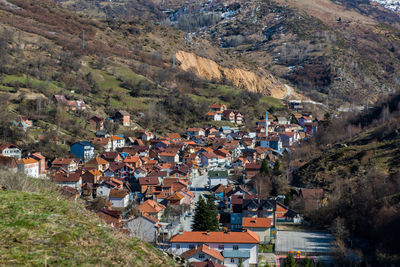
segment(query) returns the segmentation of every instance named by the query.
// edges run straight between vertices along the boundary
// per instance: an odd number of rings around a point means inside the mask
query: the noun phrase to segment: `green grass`
[[[281,100],[268,96],[262,96],[260,99],[260,103],[265,104],[269,106],[272,106],[279,109],[280,108],[284,108],[284,105]]]
[[[51,90],[57,92],[63,90],[62,86],[58,83],[46,81],[42,81],[38,79],[29,77],[27,79],[26,75],[19,76],[15,75],[4,75],[2,79],[3,84],[7,85],[16,83],[20,83],[24,84],[28,88],[30,83],[33,86],[40,87],[38,86],[46,87]]]
[[[36,192],[6,191],[0,191],[0,266],[44,266],[48,265],[57,266],[109,266],[113,265],[128,266],[170,266],[174,263],[158,251],[152,246],[136,239],[130,238],[108,227],[93,213],[86,211],[80,203],[64,199],[56,192],[52,192],[47,189],[41,189]]]

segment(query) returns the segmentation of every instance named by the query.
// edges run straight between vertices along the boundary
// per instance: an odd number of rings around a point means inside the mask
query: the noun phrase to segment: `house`
[[[85,166],[86,168],[90,168],[95,169],[103,173],[104,172],[109,168],[109,162],[104,159],[100,157],[95,157],[86,163]]]
[[[60,172],[56,173],[53,179],[53,182],[60,186],[68,186],[74,188],[79,191],[81,190],[82,183],[82,179],[81,174],[80,172],[71,173]]]
[[[218,112],[208,112],[206,115],[209,120],[217,121],[221,121],[222,117],[222,113]]]
[[[243,200],[242,209],[242,213],[243,217],[252,217],[265,218],[269,218],[273,227],[275,224],[274,217],[275,205],[273,202],[268,200],[262,199],[258,196],[253,196],[249,195],[251,196],[244,196]]]
[[[259,236],[260,242],[261,243],[269,243],[271,238],[271,218],[243,217],[242,220],[242,227],[245,229],[250,230],[257,234]]]
[[[69,110],[84,110],[86,109],[86,105],[84,101],[82,100],[67,100],[66,105],[67,106]]]
[[[47,173],[46,172],[46,158],[39,152],[38,152],[31,154],[30,157],[38,161],[39,163],[39,175]]]
[[[166,163],[169,162],[175,162],[175,163],[179,162],[179,156],[178,151],[170,150],[171,151],[160,152],[158,155],[159,161],[162,162]]]
[[[258,235],[248,229],[242,232],[203,232],[199,231],[187,232],[181,232],[170,239],[171,246],[170,251],[175,254],[181,255],[202,245],[207,245],[209,248],[220,252],[224,258],[223,264],[229,267],[238,266],[240,259],[244,267],[255,266],[258,264],[258,245],[260,242]]]
[[[245,174],[247,179],[250,179],[257,175],[260,172],[262,163],[247,163],[245,166]]]
[[[135,168],[130,165],[126,163],[120,162],[111,162],[108,169],[104,172],[104,176],[111,177],[113,177],[123,179],[129,179],[134,178],[134,174]]]
[[[178,141],[182,139],[181,135],[178,133],[169,133],[171,134],[167,134],[168,138],[172,141]]]
[[[207,167],[208,169],[212,169],[218,167],[218,157],[215,153],[211,152],[202,152],[200,155],[200,162],[203,167]]]
[[[80,159],[85,163],[94,158],[94,147],[90,142],[84,141],[79,141],[81,142],[74,143],[74,144],[70,146],[70,152],[76,157]]]
[[[21,159],[22,155],[22,152],[20,148],[13,144],[9,143],[5,143],[5,144],[0,145],[0,154],[6,157],[14,157],[18,159]]]
[[[125,208],[128,206],[129,202],[129,195],[126,189],[111,189],[109,195],[109,200],[112,204],[112,207],[115,208]]]
[[[127,163],[135,168],[140,168],[142,165],[142,161],[139,156],[133,156],[128,155],[128,157],[127,155],[123,161],[123,162]]]
[[[102,117],[98,116],[93,116],[89,121],[90,127],[92,131],[102,131],[104,128],[104,119]]]
[[[226,171],[221,170],[218,170],[214,171],[209,171],[208,174],[208,179],[209,179],[208,183],[210,187],[211,188],[215,186],[220,184],[224,186],[227,186],[228,184],[228,172]]]
[[[2,167],[10,171],[17,172],[18,168],[17,161],[19,159],[12,157],[6,157],[0,154],[0,167]]]
[[[181,256],[191,263],[194,262],[201,262],[205,260],[210,260],[217,263],[222,264],[224,261],[224,257],[220,251],[210,248],[207,244],[203,244],[194,248],[183,253]]]
[[[68,172],[75,172],[78,168],[78,163],[75,159],[71,158],[55,158],[51,164],[51,169],[53,170],[57,170],[62,169]]]
[[[96,191],[96,196],[99,197],[99,196],[108,199],[111,189],[122,189],[123,187],[123,182],[119,180],[111,178],[107,181],[104,181],[101,185],[97,186]]]
[[[223,126],[220,128],[220,132],[225,133],[223,134],[228,134],[232,132],[232,131],[231,127],[227,126]]]
[[[225,265],[217,263],[208,259],[204,260],[206,261],[198,262],[191,262],[191,266],[194,267],[226,267]]]
[[[205,130],[201,128],[188,128],[186,133],[189,137],[198,136],[205,136]]]
[[[19,171],[23,172],[28,176],[36,178],[39,178],[40,172],[40,167],[39,162],[37,159],[30,157],[26,158],[22,158],[21,160],[17,160],[17,164],[18,170]]]
[[[295,142],[296,141],[295,138],[296,133],[294,132],[284,132],[280,134],[280,139],[283,147],[287,147],[292,146]]]
[[[160,182],[158,177],[152,176],[150,177],[140,177],[138,180],[139,185],[140,187],[140,191],[142,194],[146,194],[147,191],[150,190],[155,187],[160,185]]]
[[[123,126],[130,126],[130,115],[127,111],[123,110],[119,110],[121,111],[117,111],[115,115],[115,120],[116,122],[120,122]]]
[[[113,150],[117,150],[117,148],[121,148],[125,147],[125,139],[123,137],[116,135],[114,135],[110,137],[111,143],[111,149]]]
[[[244,121],[244,117],[243,114],[242,114],[239,112],[235,112],[235,123],[238,125],[242,125]]]
[[[13,124],[20,128],[21,128],[26,131],[29,128],[33,126],[33,121],[26,117],[21,117],[16,121],[12,121]]]
[[[290,123],[290,119],[289,121],[286,117],[282,117],[283,116],[277,118],[278,120],[278,124],[281,125],[289,125]]]
[[[122,162],[123,160],[121,156],[118,152],[112,151],[114,152],[104,152],[99,156],[104,159],[110,163],[115,162]]]
[[[131,234],[131,236],[136,237],[144,241],[149,243],[156,244],[158,239],[159,231],[161,226],[157,218],[146,213],[137,217],[129,220],[124,223],[125,228],[129,230]]]
[[[313,122],[311,117],[307,116],[303,116],[298,119],[298,124],[302,126],[303,127],[304,127],[306,123],[311,123]]]
[[[224,111],[223,112],[223,119],[232,123],[235,123],[235,112],[232,110],[226,110]]]
[[[148,199],[143,203],[137,206],[136,209],[142,214],[147,214],[156,218],[159,220],[163,214],[164,211],[166,207],[163,205],[153,200]]]
[[[227,109],[226,105],[222,104],[211,104],[209,107],[209,109],[215,112],[222,112],[226,110]]]
[[[99,170],[95,169],[91,169],[87,171],[82,175],[82,178],[83,182],[87,183],[91,183],[94,184],[98,183],[102,175],[102,174]]]
[[[107,152],[111,151],[112,147],[112,144],[110,138],[106,137],[95,137],[93,140],[93,144],[94,144],[100,147],[105,151]]]
[[[154,138],[154,135],[150,132],[146,132],[146,131],[141,135],[141,139],[144,141],[149,141]]]

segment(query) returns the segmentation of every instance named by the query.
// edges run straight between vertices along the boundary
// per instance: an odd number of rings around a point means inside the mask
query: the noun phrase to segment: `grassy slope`
[[[75,203],[61,198],[57,193],[45,192],[38,193],[15,191],[1,191],[0,196],[0,265],[25,265],[46,266],[46,264],[57,266],[80,266],[85,265],[108,266],[113,265],[136,266],[171,266],[175,264],[153,247],[138,240],[127,237],[103,224],[96,215],[84,209],[80,203]]]

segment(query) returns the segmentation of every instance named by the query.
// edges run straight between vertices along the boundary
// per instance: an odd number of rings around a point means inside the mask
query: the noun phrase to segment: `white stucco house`
[[[221,264],[230,267],[238,266],[240,260],[244,267],[252,266],[258,264],[258,246],[260,242],[259,236],[250,230],[240,232],[203,232],[199,231],[187,232],[182,232],[172,237],[170,241],[171,245],[170,252],[179,255],[188,256],[189,254],[188,260],[197,261],[212,257],[216,258],[217,255],[222,254],[222,257],[217,258],[224,263]],[[211,253],[202,253],[208,255],[200,255],[204,248],[199,251],[199,247],[203,245],[207,245],[207,250]]]

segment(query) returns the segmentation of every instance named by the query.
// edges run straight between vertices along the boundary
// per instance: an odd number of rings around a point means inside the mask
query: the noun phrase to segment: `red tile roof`
[[[269,218],[259,218],[243,217],[242,222],[242,226],[245,228],[267,228],[271,227],[271,219]]]
[[[208,246],[203,244],[203,245],[198,246],[198,247],[185,252],[180,256],[185,257],[183,258],[187,259],[196,254],[201,252],[210,256],[221,261],[224,261],[224,258],[220,251],[213,249]]]
[[[165,206],[154,201],[149,199],[150,200],[147,200],[143,203],[136,207],[137,210],[143,213],[149,213],[147,214],[157,213],[165,209]]]
[[[139,184],[142,185],[157,185],[159,184],[159,180],[158,177],[153,176],[151,177],[140,177],[139,180]]]
[[[187,232],[173,236],[170,241],[172,243],[237,243],[254,244],[258,244],[260,241],[258,235],[248,229],[247,231],[241,232],[203,232],[199,231]]]

